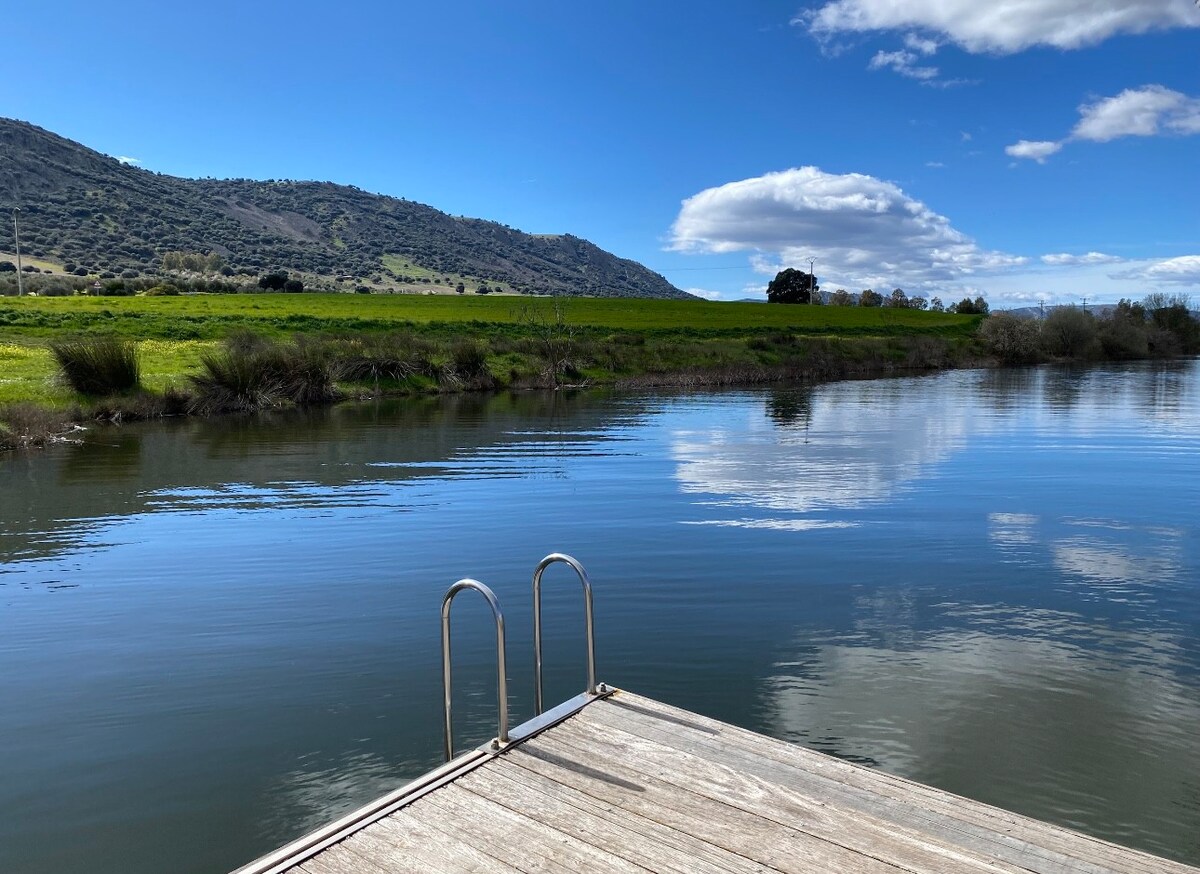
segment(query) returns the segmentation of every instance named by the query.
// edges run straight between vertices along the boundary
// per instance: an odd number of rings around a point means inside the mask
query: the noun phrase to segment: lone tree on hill
[[[768,301],[774,303],[798,303],[805,304],[810,302],[813,294],[817,293],[819,289],[814,277],[809,273],[792,268],[786,268],[778,273],[774,279],[768,284],[767,291]]]

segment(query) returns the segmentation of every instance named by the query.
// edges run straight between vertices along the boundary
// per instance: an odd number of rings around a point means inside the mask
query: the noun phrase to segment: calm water
[[[959,372],[918,379],[839,383],[810,389],[667,395],[530,395],[401,402],[254,421],[189,422],[93,431],[87,443],[0,462],[0,872],[224,872],[438,764],[440,754],[439,601],[447,585],[474,575],[498,591],[508,614],[514,716],[532,714],[529,573],[547,551],[572,551],[595,578],[600,679],[743,726],[1197,865],[1200,853],[1200,363],[1078,371]],[[460,743],[479,742],[494,734],[494,680],[486,608],[464,597],[454,610]],[[565,699],[584,686],[578,584],[561,568],[546,580],[548,702]]]

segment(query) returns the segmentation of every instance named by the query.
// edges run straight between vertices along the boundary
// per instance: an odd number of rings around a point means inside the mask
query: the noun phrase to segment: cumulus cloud
[[[1181,0],[994,0],[984,3],[974,0],[831,0],[818,8],[799,14],[792,23],[806,27],[816,38],[827,42],[841,35],[893,31],[950,42],[972,53],[1012,54],[1035,46],[1075,49],[1097,44],[1118,34],[1138,34],[1156,30],[1200,26],[1193,4]]]
[[[1071,138],[1101,142],[1105,142],[1124,136],[1153,136],[1162,132],[1183,135],[1200,133],[1200,100],[1158,85],[1148,85],[1138,89],[1128,89],[1113,97],[1108,97],[1080,107],[1080,120],[1072,132]]]
[[[1063,253],[1048,254],[1041,256],[1042,262],[1052,266],[1072,266],[1117,263],[1123,261],[1121,257],[1092,251],[1082,255]]]
[[[695,287],[683,289],[688,293],[700,298],[713,301],[722,299],[722,292]]]
[[[1065,143],[1078,140],[1105,142],[1125,136],[1152,136],[1163,134],[1183,136],[1200,133],[1200,100],[1155,84],[1135,89],[1127,89],[1116,96],[1104,98],[1079,106],[1080,119],[1068,137],[1060,141],[1021,141],[1004,149],[1009,156],[1033,159],[1043,164],[1046,157],[1060,150]]]
[[[1017,143],[1006,147],[1005,151],[1009,156],[1034,160],[1040,163],[1044,163],[1047,157],[1059,151],[1062,147],[1061,143],[1053,141],[1034,141],[1022,140]]]
[[[1119,274],[1119,278],[1139,280],[1157,285],[1176,285],[1200,288],[1200,255],[1187,255],[1156,262]]]
[[[678,251],[713,253],[744,251],[753,253],[752,264],[761,272],[770,274],[785,264],[806,264],[809,258],[817,259],[817,272],[826,282],[853,288],[902,286],[921,288],[962,281],[973,274],[1024,264],[1027,259],[981,249],[972,239],[951,226],[950,221],[904,193],[897,185],[862,174],[829,174],[809,165],[709,188],[685,200],[671,230],[671,248]]]

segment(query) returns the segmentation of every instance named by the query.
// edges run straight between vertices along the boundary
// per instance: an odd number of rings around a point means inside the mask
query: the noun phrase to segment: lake
[[[83,443],[0,460],[0,872],[225,872],[433,767],[441,761],[440,599],[455,579],[475,576],[495,589],[506,610],[514,722],[532,716],[531,570],[545,553],[565,550],[586,564],[595,586],[599,679],[738,725],[1178,860],[1200,863],[1200,363],[975,371],[793,388],[695,393],[561,392],[398,400],[286,415],[92,428]],[[460,749],[495,734],[494,642],[486,605],[466,594],[454,606],[456,728]],[[582,606],[576,579],[560,566],[545,578],[547,704],[583,691]]]

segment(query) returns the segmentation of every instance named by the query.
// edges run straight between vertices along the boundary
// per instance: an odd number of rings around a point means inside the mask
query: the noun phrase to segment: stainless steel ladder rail
[[[497,737],[492,743],[492,749],[497,750],[509,743],[509,727],[506,661],[506,646],[504,618],[497,598],[490,588],[475,579],[465,578],[453,584],[444,597],[441,608],[444,710],[444,745],[445,759],[448,763],[453,757],[451,648],[450,637],[450,610],[453,599],[459,592],[471,588],[481,593],[491,607],[496,625],[498,692],[498,720],[499,728]]]
[[[541,593],[541,584],[542,576],[546,569],[555,563],[564,563],[571,567],[576,573],[582,585],[585,604],[586,639],[587,653],[587,683],[586,694],[593,696],[598,694],[597,687],[595,663],[593,607],[591,585],[586,571],[576,559],[566,554],[552,553],[544,558],[537,566],[533,578],[535,673],[535,715],[541,715],[543,711]]]

